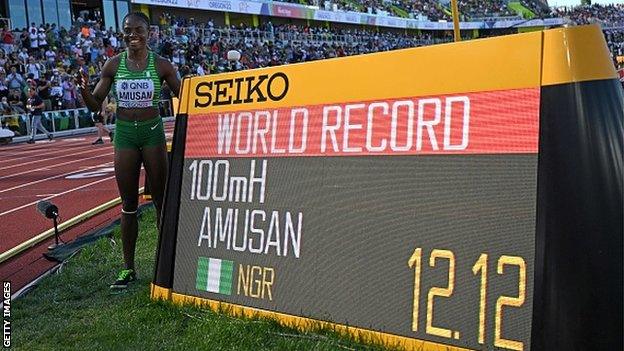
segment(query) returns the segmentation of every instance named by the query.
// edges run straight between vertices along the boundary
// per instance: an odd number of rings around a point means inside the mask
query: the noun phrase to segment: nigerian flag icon
[[[196,288],[199,290],[222,294],[231,295],[232,287],[233,265],[233,261],[218,259],[214,258],[198,257],[198,263],[196,281]]]

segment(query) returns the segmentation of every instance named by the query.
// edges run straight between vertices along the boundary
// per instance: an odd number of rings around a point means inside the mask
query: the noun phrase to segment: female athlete
[[[142,162],[150,182],[151,195],[156,209],[157,223],[160,223],[160,218],[167,172],[166,144],[163,125],[158,106],[161,84],[165,81],[176,96],[179,92],[180,82],[172,65],[168,60],[157,55],[148,49],[149,20],[143,13],[130,13],[123,18],[123,34],[126,50],[108,60],[103,67],[101,76],[92,93],[88,88],[88,78],[82,70],[76,80],[81,89],[81,94],[90,111],[99,111],[104,100],[112,87],[117,103],[117,115],[114,142],[115,154],[114,159],[115,175],[122,202],[121,233],[125,268],[120,273],[110,289],[125,289],[136,277],[134,261],[135,249],[138,232],[137,214],[139,179]]]

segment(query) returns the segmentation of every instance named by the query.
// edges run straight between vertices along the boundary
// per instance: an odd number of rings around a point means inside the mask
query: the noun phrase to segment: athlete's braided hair
[[[127,14],[126,14],[123,19],[122,22],[123,24],[126,20],[126,19],[133,16],[134,17],[143,20],[148,28],[150,27],[150,21],[148,17],[142,12],[132,12]]]

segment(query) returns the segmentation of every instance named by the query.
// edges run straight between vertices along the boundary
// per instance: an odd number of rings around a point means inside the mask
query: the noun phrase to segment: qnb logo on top
[[[150,107],[152,104],[154,89],[154,82],[150,79],[137,79],[135,80],[118,80],[116,83],[116,89],[118,101],[118,106],[126,108],[131,108]]]

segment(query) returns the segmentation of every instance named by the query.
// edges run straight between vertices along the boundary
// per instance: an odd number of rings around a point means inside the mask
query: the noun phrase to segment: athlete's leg
[[[138,234],[137,212],[138,204],[138,192],[140,171],[141,159],[141,151],[133,148],[121,148],[115,150],[114,165],[115,163],[115,173],[119,191],[122,201],[121,232],[125,268],[134,270],[134,261],[136,242]]]
[[[166,144],[164,143],[157,145],[144,147],[142,152],[143,160],[147,176],[149,180],[151,194],[156,210],[158,227],[160,228],[160,222],[168,167],[167,161]]]

